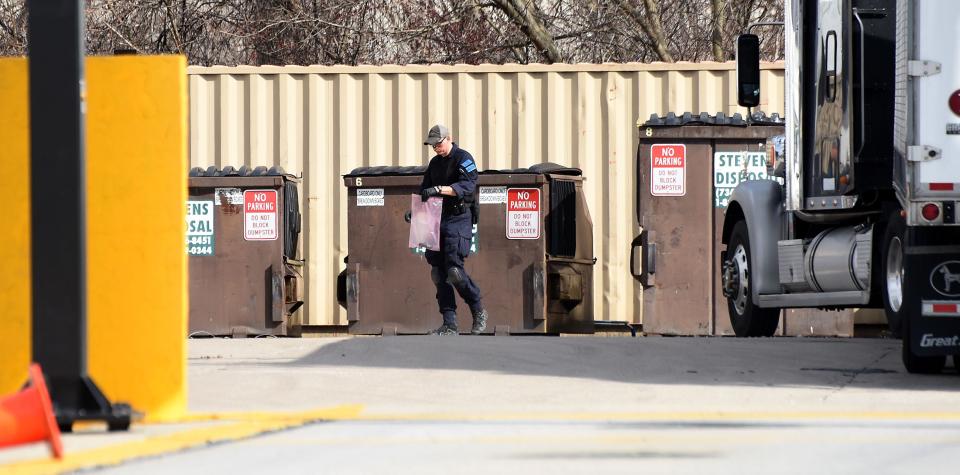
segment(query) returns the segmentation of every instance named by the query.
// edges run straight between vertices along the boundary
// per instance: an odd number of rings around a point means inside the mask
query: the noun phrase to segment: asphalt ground
[[[448,337],[403,336],[300,339],[190,340],[189,407],[196,414],[222,414],[221,418],[198,417],[179,425],[135,426],[129,434],[107,434],[97,430],[64,436],[70,464],[43,462],[45,448],[39,444],[0,452],[0,470],[35,473],[90,467],[110,473],[251,473],[267,470],[294,473],[484,473],[492,472],[577,473],[588,471],[627,473],[747,472],[751,473],[852,472],[905,473],[954,471],[960,451],[960,376],[952,366],[941,376],[908,375],[901,367],[898,341],[885,339],[593,337]],[[170,439],[190,439],[189,434],[203,443],[172,445]],[[111,449],[126,444],[126,453],[111,458]],[[166,439],[165,450],[143,451]],[[196,436],[197,431],[213,431],[210,437]],[[80,457],[98,450],[101,457]]]
[[[538,422],[484,421],[467,423],[460,421],[353,421],[314,425],[219,446],[129,464],[104,471],[111,474],[150,474],[259,473],[436,473],[518,473],[573,474],[596,473],[904,473],[955,473],[960,435],[959,423],[793,420],[778,422],[739,421],[643,422],[596,421],[592,422],[555,420]]]

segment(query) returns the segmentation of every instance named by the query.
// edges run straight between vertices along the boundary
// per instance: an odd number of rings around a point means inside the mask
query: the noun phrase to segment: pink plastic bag
[[[411,194],[411,213],[409,243],[410,248],[424,247],[429,250],[440,251],[440,225],[442,210],[442,198],[432,197],[423,203],[419,194]]]

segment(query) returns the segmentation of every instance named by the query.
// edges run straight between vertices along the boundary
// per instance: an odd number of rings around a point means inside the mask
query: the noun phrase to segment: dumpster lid
[[[349,173],[344,177],[363,176],[393,176],[422,175],[425,171],[427,166],[374,166],[372,167],[359,167],[354,169]]]
[[[481,174],[554,174],[576,176],[582,176],[582,170],[578,168],[567,167],[562,165],[548,162],[533,165],[528,168],[507,169],[497,170],[486,170]]]
[[[238,169],[232,166],[226,166],[222,168],[211,166],[206,168],[198,167],[193,167],[189,173],[189,177],[248,177],[271,176],[283,176],[289,179],[296,179],[294,175],[286,173],[283,168],[279,166],[275,166],[268,168],[265,166],[259,166],[252,168],[245,165]]]
[[[582,170],[548,162],[546,163],[536,164],[528,168],[507,169],[497,170],[485,170],[480,172],[481,175],[490,174],[558,174],[576,176],[582,175]],[[375,166],[373,167],[359,167],[354,169],[349,173],[344,177],[367,176],[393,176],[422,175],[426,170],[426,166]]]
[[[773,113],[768,117],[764,112],[756,111],[745,120],[739,112],[729,116],[722,112],[712,116],[704,112],[695,115],[687,111],[678,116],[671,112],[662,117],[656,114],[651,114],[650,118],[640,126],[648,127],[699,126],[711,126],[718,125],[744,127],[751,125],[784,125],[785,121],[778,113]]]

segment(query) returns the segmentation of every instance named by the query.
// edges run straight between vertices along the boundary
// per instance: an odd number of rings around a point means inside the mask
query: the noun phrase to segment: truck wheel
[[[918,374],[936,374],[941,372],[945,366],[946,362],[946,356],[931,356],[927,357],[915,355],[911,350],[914,340],[911,336],[910,331],[909,319],[904,319],[902,331],[902,362],[909,373]]]
[[[733,228],[727,249],[726,256],[727,260],[723,263],[724,271],[724,293],[727,298],[728,309],[732,326],[737,337],[766,337],[773,336],[779,323],[780,309],[776,308],[762,308],[755,305],[752,301],[751,293],[750,256],[750,245],[746,222],[740,220]]]
[[[941,372],[946,362],[946,356],[923,357],[915,355],[912,350],[914,340],[911,336],[909,312],[910,306],[906,304],[908,293],[914,290],[905,278],[904,270],[906,257],[904,239],[906,226],[899,210],[895,210],[890,216],[884,233],[882,262],[884,281],[882,286],[884,306],[891,332],[901,337],[902,347],[902,362],[909,373],[928,374]]]
[[[905,223],[898,210],[894,210],[889,217],[883,236],[882,247],[882,279],[881,286],[884,308],[888,323],[888,330],[898,338],[901,334],[901,327],[904,296],[904,249],[903,242],[905,231]]]

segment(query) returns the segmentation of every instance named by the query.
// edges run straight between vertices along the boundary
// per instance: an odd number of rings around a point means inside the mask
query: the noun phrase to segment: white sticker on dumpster
[[[507,202],[507,190],[506,186],[481,186],[479,189],[479,204],[499,204]]]
[[[650,159],[651,166],[650,183],[650,191],[652,196],[685,196],[685,171],[686,167],[685,152],[685,144],[656,144],[651,146]]]
[[[506,238],[511,239],[540,239],[540,190],[533,188],[513,188],[507,190]]]
[[[357,206],[384,206],[384,189],[380,188],[357,188]]]
[[[243,196],[241,190],[238,188],[215,188],[214,201],[216,206],[225,205],[243,205]]]
[[[244,190],[244,240],[276,240],[278,236],[277,190]]]
[[[214,201],[209,201],[189,200],[186,205],[186,215],[187,227],[186,242],[187,254],[193,256],[210,256],[214,255],[215,248],[214,237]]]

